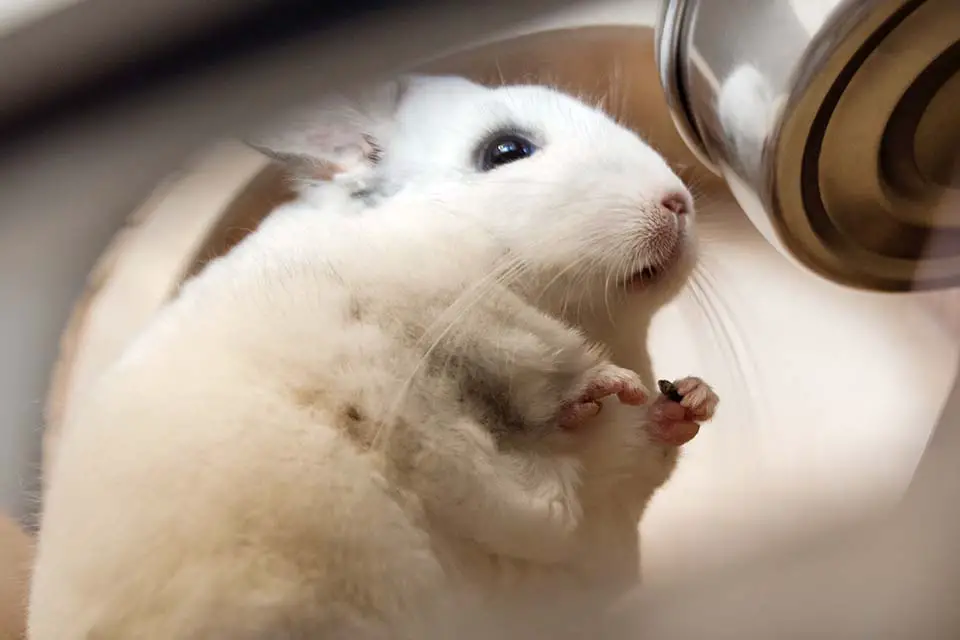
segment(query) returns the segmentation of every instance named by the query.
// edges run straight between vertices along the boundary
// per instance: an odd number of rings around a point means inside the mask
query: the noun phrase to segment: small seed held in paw
[[[681,402],[683,398],[673,383],[667,380],[658,380],[658,387],[661,393],[673,402]]]

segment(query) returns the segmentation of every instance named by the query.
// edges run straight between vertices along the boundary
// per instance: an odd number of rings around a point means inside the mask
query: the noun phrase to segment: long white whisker
[[[494,286],[509,286],[526,268],[522,261],[512,258],[496,266],[485,276],[466,289],[428,326],[418,343],[427,345],[420,358],[400,389],[391,406],[386,418],[379,426],[372,439],[374,447],[381,443],[384,428],[392,425],[408,395],[417,376],[438,346],[459,326],[460,321]]]
[[[691,281],[691,290],[694,294],[698,306],[703,313],[716,346],[720,347],[722,360],[729,365],[734,385],[745,397],[747,404],[746,411],[752,424],[762,424],[769,413],[765,399],[756,391],[754,382],[758,379],[757,374],[749,348],[741,335],[736,329],[734,315],[724,301],[723,297],[717,294],[715,279],[702,259],[695,269],[694,275]]]

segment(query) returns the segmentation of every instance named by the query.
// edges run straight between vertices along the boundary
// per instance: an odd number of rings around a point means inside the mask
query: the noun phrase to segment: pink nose
[[[691,208],[688,196],[682,193],[675,192],[667,195],[661,200],[661,206],[678,216],[682,216],[688,214]]]

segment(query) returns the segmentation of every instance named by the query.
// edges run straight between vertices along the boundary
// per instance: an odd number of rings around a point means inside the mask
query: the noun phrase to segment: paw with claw
[[[708,421],[713,417],[720,399],[710,386],[698,377],[688,377],[673,382],[669,391],[658,396],[651,405],[651,421],[648,431],[654,441],[665,445],[680,446],[687,443],[698,434],[701,423]]]
[[[593,368],[584,377],[581,384],[577,389],[572,399],[565,403],[561,408],[559,420],[561,427],[565,429],[577,429],[587,420],[599,414],[602,408],[601,400],[615,395],[622,403],[632,405],[641,405],[647,402],[650,394],[635,372],[610,364],[604,364]]]

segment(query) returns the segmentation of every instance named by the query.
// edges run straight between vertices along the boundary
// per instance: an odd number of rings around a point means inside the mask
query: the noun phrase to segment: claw
[[[584,420],[596,416],[602,408],[601,400],[614,395],[624,404],[637,405],[644,404],[648,398],[648,393],[635,372],[608,364],[594,369],[586,374],[585,383],[576,399],[563,407],[559,419],[561,427],[568,429],[579,427]]]
[[[659,381],[658,386],[662,395],[655,401],[650,415],[651,423],[649,432],[653,441],[672,446],[679,446],[688,442],[698,434],[700,423],[712,418],[719,400],[715,392],[699,378],[689,377],[672,383],[666,380]]]

